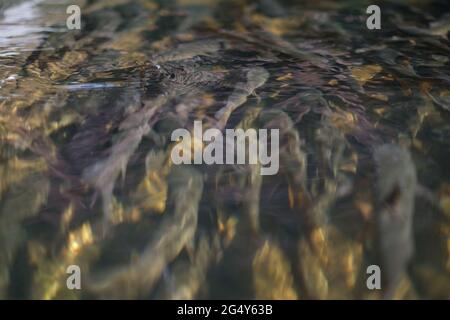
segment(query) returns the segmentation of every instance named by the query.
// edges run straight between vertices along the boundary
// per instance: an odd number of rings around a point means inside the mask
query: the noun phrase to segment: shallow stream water
[[[153,299],[380,299],[384,297],[403,299],[450,299],[450,41],[450,4],[446,1],[381,1],[381,30],[369,30],[366,25],[368,1],[199,0],[159,1],[146,0],[64,1],[42,0],[0,1],[0,298],[39,299],[136,298]],[[272,176],[260,176],[260,165],[175,165],[170,156],[174,145],[170,134],[179,127],[192,131],[196,119],[209,129],[280,129],[279,172]],[[66,7],[75,4],[81,8],[81,30],[68,30]],[[382,290],[367,289],[368,266],[381,265]],[[82,290],[67,289],[67,266],[80,266]],[[378,150],[388,144],[387,156]],[[377,218],[388,214],[388,223]]]

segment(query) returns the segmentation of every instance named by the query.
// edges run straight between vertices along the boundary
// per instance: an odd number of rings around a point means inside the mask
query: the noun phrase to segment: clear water
[[[411,239],[407,241],[415,252],[402,269],[392,297],[403,299],[450,298],[450,172],[447,167],[450,159],[450,79],[449,44],[450,7],[447,1],[381,1],[382,30],[367,30],[367,1],[80,1],[82,30],[67,30],[66,23],[68,2],[43,0],[0,3],[0,298],[34,299],[138,298],[151,299],[257,298],[264,299],[381,299],[384,291],[366,289],[367,267],[402,255],[406,248],[377,249],[382,240],[380,234],[377,182],[409,165],[393,162],[392,169],[377,174],[372,156],[377,147],[388,142],[400,146],[411,156],[418,182]],[[177,128],[192,129],[194,120],[220,127],[216,114],[246,80],[248,70],[264,69],[269,75],[224,122],[227,129],[239,126],[281,129],[280,171],[277,175],[254,178],[255,167],[243,165],[195,165],[178,167],[170,162],[171,132]],[[82,290],[66,289],[67,269],[71,264],[80,266]],[[412,184],[399,193],[414,193]]]

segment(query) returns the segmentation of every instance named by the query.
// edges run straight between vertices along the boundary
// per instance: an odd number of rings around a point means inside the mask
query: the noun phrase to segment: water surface
[[[379,252],[380,235],[377,223],[377,181],[393,174],[402,164],[393,162],[392,171],[376,173],[373,152],[386,142],[400,147],[411,156],[418,182],[411,241],[415,251],[396,286],[394,298],[409,299],[450,298],[450,173],[448,166],[450,155],[450,42],[450,7],[447,1],[381,1],[382,30],[368,30],[366,25],[368,1],[187,1],[75,1],[82,9],[82,30],[67,30],[67,1],[0,2],[0,298],[37,299],[135,298],[190,299],[218,298],[273,299],[380,299],[384,293],[366,289],[367,267],[399,252]],[[205,165],[177,166],[171,163],[171,134],[177,127],[192,130],[194,120],[201,120],[205,126],[219,128],[280,128],[280,172],[274,176],[259,176],[257,165]],[[83,290],[67,290],[67,266],[80,265]],[[237,95],[241,103],[225,118],[220,111]],[[242,89],[257,83],[249,93]],[[262,75],[249,80],[251,72]],[[414,192],[412,184],[404,192]]]

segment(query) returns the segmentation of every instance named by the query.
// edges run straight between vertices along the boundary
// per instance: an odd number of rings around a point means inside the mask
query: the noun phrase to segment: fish
[[[128,162],[138,147],[142,139],[151,130],[148,122],[155,114],[157,109],[161,107],[166,100],[165,96],[160,96],[152,102],[144,104],[144,107],[134,113],[129,114],[122,122],[119,127],[120,131],[118,136],[110,151],[110,155],[106,158],[96,162],[83,170],[82,177],[83,181],[94,187],[95,191],[101,195],[102,199],[104,227],[107,229],[111,221],[111,211],[113,190],[117,179],[121,173],[124,179]]]
[[[241,82],[237,83],[234,90],[228,100],[225,106],[215,113],[215,117],[219,122],[218,126],[222,129],[224,128],[231,114],[238,108],[245,103],[250,95],[254,93],[255,90],[265,84],[269,77],[269,72],[265,68],[261,67],[255,67],[248,70],[246,74],[246,82]]]
[[[215,71],[191,59],[192,60],[185,60],[182,62],[168,62],[157,66],[160,73],[161,79],[159,86],[164,89],[165,94],[174,97],[177,95],[184,94],[192,95],[196,91],[198,92],[200,88],[209,87],[220,82],[223,78],[224,80],[225,72],[221,71]]]
[[[376,173],[375,198],[376,222],[378,253],[382,277],[381,281],[384,298],[392,298],[398,285],[406,274],[408,265],[414,253],[413,222],[415,199],[415,193],[417,186],[417,179],[415,166],[408,150],[395,144],[384,144],[374,149],[374,158]]]
[[[218,236],[210,238],[205,235],[201,235],[196,249],[192,261],[177,261],[171,269],[169,274],[164,280],[160,288],[155,295],[156,299],[169,300],[191,300],[197,297],[203,285],[205,285],[207,271],[217,258],[220,251],[220,242]]]
[[[261,164],[258,160],[256,164],[247,164],[241,175],[242,182],[245,187],[245,191],[243,191],[244,196],[242,200],[243,206],[243,210],[247,219],[249,231],[254,235],[259,234],[260,228],[260,201],[261,189],[263,181],[263,177],[260,173],[261,168]],[[259,108],[249,110],[236,128],[239,129],[247,130],[252,128],[255,129],[255,123],[259,116],[261,111]]]
[[[225,49],[226,45],[225,40],[200,40],[187,43],[180,44],[174,48],[170,50],[154,55],[151,59],[153,63],[158,64],[174,61],[184,60],[193,58],[197,56],[211,54],[217,52],[222,49]]]
[[[148,293],[152,290],[162,275],[167,265],[177,257],[181,251],[192,241],[196,231],[197,225],[199,204],[203,189],[203,176],[194,168],[187,166],[173,166],[168,178],[169,183],[168,210],[164,215],[164,219],[150,241],[143,250],[142,254],[130,263],[97,273],[91,274],[85,282],[88,292],[100,298],[127,299],[133,299]]]
[[[46,203],[50,187],[50,183],[43,172],[32,172],[27,175],[19,183],[15,184],[5,192],[5,197],[0,208],[0,299],[7,298],[8,289],[11,284],[10,280],[13,272],[11,265],[14,259],[16,253],[20,247],[26,240],[27,234],[26,229],[22,226],[22,222],[27,218],[36,215],[41,207]]]
[[[428,29],[416,27],[415,26],[405,25],[399,24],[399,28],[403,31],[409,34],[417,36],[432,36],[441,37],[447,39],[447,36],[450,31],[450,14],[445,14],[440,20],[430,23],[429,27]]]

